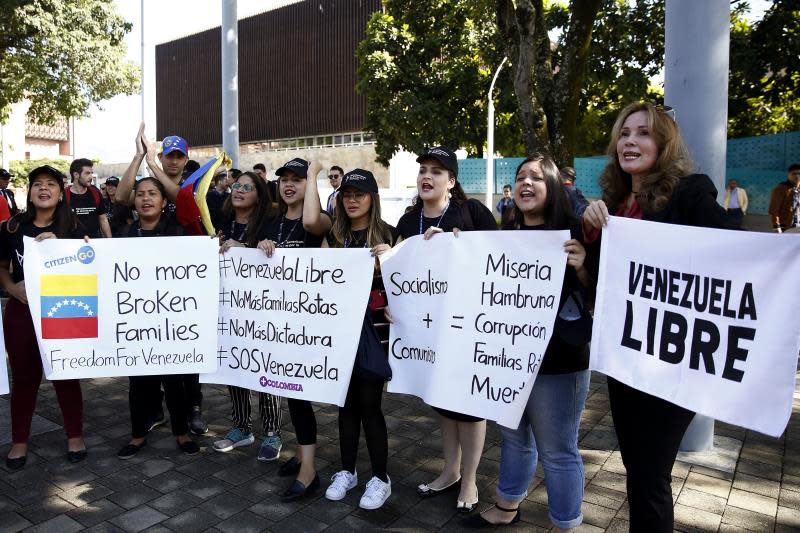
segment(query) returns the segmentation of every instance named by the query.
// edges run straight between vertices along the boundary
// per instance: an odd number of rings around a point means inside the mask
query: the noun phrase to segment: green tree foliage
[[[27,176],[33,169],[44,165],[48,165],[61,171],[65,176],[68,175],[70,161],[59,159],[46,159],[26,160],[14,160],[10,162],[9,170],[14,176],[13,181],[15,186],[27,186]]]
[[[375,13],[368,24],[367,37],[358,47],[359,65],[358,90],[367,95],[368,104],[367,129],[374,132],[377,142],[378,160],[385,164],[401,146],[410,151],[419,152],[427,146],[439,144],[452,147],[464,147],[473,153],[482,153],[485,136],[485,96],[493,73],[488,63],[493,57],[495,26],[484,22],[493,18],[489,1],[461,0],[434,1],[424,0],[414,2],[383,0],[383,10]]]
[[[385,164],[399,146],[417,152],[429,144],[466,147],[471,154],[481,154],[486,134],[486,96],[493,72],[505,54],[510,60],[498,79],[495,91],[496,113],[496,150],[511,156],[542,149],[552,152],[559,163],[566,164],[574,156],[604,153],[611,127],[619,110],[633,100],[663,101],[663,88],[652,83],[663,70],[665,0],[419,0],[415,2],[384,1],[384,10],[374,15],[359,49],[359,89],[368,96],[367,128],[377,135],[379,160]],[[743,18],[750,8],[745,0],[732,0],[731,65],[729,112],[730,136],[754,135],[800,129],[800,8],[796,0],[776,0],[761,21],[751,25]]]
[[[744,18],[747,8],[746,2],[732,11],[730,70],[729,91],[729,136],[738,137],[800,130],[800,4],[795,0],[775,0],[762,19],[753,25]]]
[[[50,123],[59,116],[67,117],[84,115],[90,105],[119,94],[135,94],[138,89],[139,72],[138,67],[124,60],[126,49],[123,39],[132,26],[116,14],[113,3],[103,0],[3,0],[0,16],[0,110],[8,110],[10,105],[27,98],[30,102],[29,117],[41,123]]]

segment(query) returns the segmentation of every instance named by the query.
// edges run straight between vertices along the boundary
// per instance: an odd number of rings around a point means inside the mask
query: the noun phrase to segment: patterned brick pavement
[[[126,379],[97,379],[84,382],[88,461],[74,466],[64,460],[65,442],[61,429],[32,437],[27,468],[12,474],[0,465],[0,532],[145,531],[273,531],[288,532],[380,530],[397,531],[452,531],[460,529],[453,495],[421,501],[415,494],[415,485],[431,479],[442,465],[438,427],[430,409],[414,397],[386,394],[384,404],[390,438],[389,472],[394,490],[386,505],[378,511],[360,511],[357,503],[370,470],[365,448],[360,455],[361,486],[341,502],[327,502],[321,490],[316,498],[295,504],[281,504],[278,495],[289,481],[276,475],[277,465],[256,462],[258,444],[226,454],[210,451],[211,442],[228,430],[228,399],[225,387],[204,385],[205,410],[210,426],[209,434],[199,439],[203,452],[195,457],[185,457],[177,450],[168,431],[162,427],[150,434],[149,447],[129,461],[118,460],[114,454],[129,436]],[[776,439],[717,423],[717,450],[711,454],[696,454],[676,463],[673,473],[676,525],[680,531],[800,531],[800,404],[796,396],[794,413],[784,437]],[[627,532],[627,504],[625,500],[625,474],[616,445],[603,376],[594,376],[580,434],[587,481],[580,532]],[[338,467],[336,407],[318,405],[319,445],[317,468],[325,482]],[[490,424],[485,453],[479,469],[480,497],[487,505],[492,499],[500,463],[499,432]],[[548,530],[546,494],[539,476],[522,506],[524,520],[511,530],[535,532]],[[43,419],[61,423],[52,385],[42,386],[37,412]],[[284,443],[294,441],[287,412]],[[4,458],[9,445],[0,446],[0,453]]]

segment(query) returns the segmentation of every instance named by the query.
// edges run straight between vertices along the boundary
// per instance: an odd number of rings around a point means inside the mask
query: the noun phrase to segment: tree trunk
[[[572,166],[577,136],[577,123],[579,112],[579,106],[591,41],[592,29],[603,0],[573,0],[571,4],[571,15],[561,55],[562,60],[555,78],[552,104],[549,115],[551,117],[549,134],[553,157],[559,166]]]
[[[536,8],[531,0],[519,0],[515,9],[512,0],[498,0],[498,23],[501,33],[505,38],[507,53],[514,67],[514,89],[518,108],[517,117],[521,124],[524,143],[527,155],[537,152],[548,151],[549,145],[547,121],[536,88],[536,79],[533,74],[536,63],[535,38],[535,26]]]
[[[507,54],[514,67],[514,87],[518,108],[517,116],[521,123],[524,143],[528,156],[535,152],[546,152],[551,154],[559,165],[571,165],[577,136],[577,125],[578,109],[591,40],[592,27],[597,16],[602,0],[572,0],[570,21],[565,36],[561,65],[553,66],[551,45],[545,24],[543,0],[517,0],[515,8],[513,0],[497,0],[498,27],[506,45]]]

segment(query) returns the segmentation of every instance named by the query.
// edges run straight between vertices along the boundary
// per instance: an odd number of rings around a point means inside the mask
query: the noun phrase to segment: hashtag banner
[[[99,239],[91,241],[50,239],[38,243],[26,237],[24,263],[26,292],[39,343],[45,374],[48,379],[64,379],[210,372],[216,368],[217,289],[219,282],[218,243],[206,237],[164,237],[154,238]]]
[[[219,315],[216,323],[218,371],[201,376],[201,382],[232,385],[285,397],[344,405],[376,263],[367,249],[278,249],[270,259],[261,250],[232,248],[219,257]]]

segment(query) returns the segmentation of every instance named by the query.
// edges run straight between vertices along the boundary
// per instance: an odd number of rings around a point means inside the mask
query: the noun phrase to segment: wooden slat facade
[[[380,0],[309,0],[239,20],[239,113],[240,143],[364,130],[367,100],[356,93],[357,65],[356,48],[363,38],[370,15],[380,8]],[[221,104],[220,27],[156,46],[157,134],[159,138],[173,134],[184,136],[191,146],[222,145]]]

